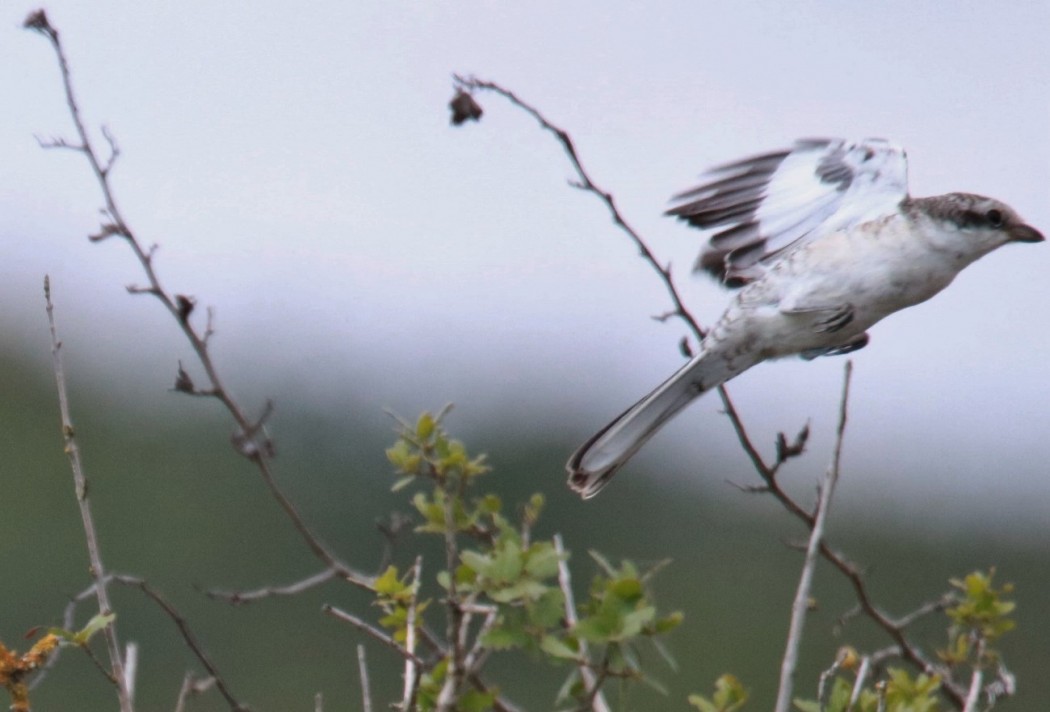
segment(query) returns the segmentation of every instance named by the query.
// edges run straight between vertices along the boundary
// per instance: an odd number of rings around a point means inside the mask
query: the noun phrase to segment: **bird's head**
[[[941,245],[946,248],[958,249],[960,236],[967,252],[972,252],[975,258],[1010,242],[1040,242],[1045,240],[1042,233],[1026,223],[1011,207],[995,199],[968,193],[953,193],[935,197],[912,200],[913,208],[940,225],[951,244]]]

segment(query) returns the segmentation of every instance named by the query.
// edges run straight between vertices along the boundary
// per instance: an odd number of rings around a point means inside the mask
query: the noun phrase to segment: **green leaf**
[[[484,514],[493,515],[500,512],[502,505],[501,500],[497,495],[491,494],[487,494],[479,501],[477,506],[478,510]]]
[[[391,488],[391,492],[397,492],[403,489],[414,482],[416,479],[416,475],[410,475],[398,479]]]
[[[417,437],[422,441],[428,440],[434,432],[436,423],[432,415],[428,412],[424,411],[418,418],[415,430]]]
[[[617,628],[615,618],[608,615],[597,614],[581,618],[573,628],[574,633],[590,642],[599,643],[605,643],[611,640]]]
[[[412,501],[413,505],[425,520],[425,524],[417,527],[417,531],[429,533],[444,533],[446,528],[444,506],[445,497],[441,490],[435,490],[434,499],[430,499],[422,492],[417,492]]]
[[[517,582],[506,587],[489,591],[489,596],[495,601],[502,603],[509,603],[522,600],[532,600],[539,599],[548,591],[549,587],[539,582],[526,579]]]
[[[545,504],[545,496],[541,493],[535,493],[531,496],[527,506],[535,513],[535,516],[539,516],[539,514],[542,510]]]
[[[700,695],[690,695],[688,699],[690,704],[694,705],[703,712],[736,712],[742,708],[748,699],[749,694],[737,677],[727,673],[719,677],[715,682],[715,691],[710,700]],[[811,712],[820,712],[819,708]],[[797,700],[796,707],[800,704]],[[810,712],[807,708],[805,712]]]
[[[559,626],[565,614],[564,605],[564,595],[560,589],[548,586],[547,590],[525,605],[530,624],[543,629],[547,629]]]
[[[697,708],[702,712],[719,712],[718,708],[709,700],[697,694],[690,694],[687,699],[689,704]],[[819,712],[819,710],[814,710],[814,712]]]
[[[610,592],[622,600],[629,602],[633,602],[643,597],[644,591],[641,582],[636,578],[624,578],[618,580],[612,581],[609,587]]]
[[[484,712],[491,709],[497,693],[493,691],[483,692],[471,689],[463,693],[458,702],[456,709],[461,712]]]
[[[684,614],[679,611],[675,611],[664,617],[657,620],[652,628],[655,634],[665,634],[677,628],[684,621]]]
[[[403,440],[399,440],[395,445],[386,450],[386,455],[391,464],[400,469],[403,469],[403,464],[409,453],[409,448],[407,443]]]
[[[645,606],[623,616],[620,628],[620,639],[633,637],[637,635],[655,618],[656,610],[654,606]]]
[[[460,553],[460,558],[464,565],[468,567],[478,574],[485,577],[490,577],[490,573],[493,563],[492,558],[472,550],[465,550]]]
[[[523,568],[522,553],[519,547],[513,543],[499,548],[494,554],[491,565],[485,575],[494,581],[501,582],[509,582],[517,580],[521,575]]]
[[[506,626],[496,626],[489,630],[484,636],[481,643],[486,647],[496,650],[504,650],[523,647],[530,642],[530,637],[525,631],[518,627]]]
[[[398,576],[398,572],[396,566],[389,566],[383,574],[375,580],[373,586],[376,593],[390,597],[394,597],[406,589],[406,585],[401,582]]]
[[[104,615],[100,613],[92,617],[84,627],[74,635],[72,642],[78,645],[84,645],[98,632],[110,624],[116,617],[116,613],[109,613]]]
[[[579,653],[562,640],[552,635],[544,635],[540,642],[540,648],[549,655],[556,658],[575,660],[579,658]]]
[[[558,569],[561,558],[551,542],[536,542],[529,547],[525,567],[526,572],[535,578],[540,579],[552,578],[558,574]]]

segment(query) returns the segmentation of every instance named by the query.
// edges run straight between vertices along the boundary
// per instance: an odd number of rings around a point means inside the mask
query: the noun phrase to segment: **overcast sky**
[[[1050,3],[620,2],[140,2],[53,0],[46,8],[65,41],[86,120],[112,129],[123,152],[113,177],[126,217],[145,241],[159,243],[158,266],[167,284],[218,308],[218,354],[239,385],[257,395],[255,376],[299,383],[306,392],[413,412],[455,399],[465,422],[503,421],[537,429],[548,422],[539,408],[571,414],[582,438],[675,370],[683,326],[649,319],[669,307],[661,285],[594,199],[566,187],[571,171],[555,143],[524,114],[483,95],[484,120],[459,130],[448,127],[450,72],[475,73],[513,89],[570,132],[588,168],[664,260],[670,260],[693,309],[708,324],[727,302],[725,293],[687,272],[701,235],[660,216],[671,193],[691,186],[704,167],[811,136],[887,137],[908,148],[913,195],[965,190],[1000,197],[1046,233],[1050,229]],[[1050,245],[1011,245],[968,269],[946,293],[874,328],[871,346],[857,354],[849,453],[877,453],[878,463],[855,467],[903,500],[924,487],[950,485],[969,503],[991,503],[1000,515],[1045,514],[1050,498],[1048,414],[1050,399]],[[147,363],[149,388],[168,383],[181,345],[155,305],[122,289],[139,278],[129,253],[116,242],[93,246],[83,237],[97,228],[99,196],[79,156],[39,149],[33,136],[72,136],[54,59],[44,39],[18,29],[31,6],[5,4],[0,59],[4,109],[0,116],[0,292],[5,302],[0,325],[46,357],[40,299],[40,277],[51,272],[69,349],[100,374]],[[813,417],[818,453],[829,444],[843,361],[762,364],[732,385],[759,441]],[[701,401],[646,449],[677,451],[701,463],[706,448],[732,440],[715,399]],[[953,482],[926,480],[931,462]]]

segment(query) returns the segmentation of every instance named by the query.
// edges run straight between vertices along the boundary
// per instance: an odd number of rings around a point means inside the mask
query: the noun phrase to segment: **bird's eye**
[[[1004,217],[1002,211],[993,208],[987,211],[985,215],[988,222],[992,227],[997,228],[1002,227],[1004,223]]]

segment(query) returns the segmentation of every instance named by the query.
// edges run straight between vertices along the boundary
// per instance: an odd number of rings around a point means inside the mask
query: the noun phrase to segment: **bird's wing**
[[[758,279],[768,266],[792,248],[820,234],[845,228],[890,214],[908,196],[906,152],[882,138],[852,142],[840,139],[806,139],[797,141],[792,148],[754,156],[710,169],[700,186],[674,196],[675,204],[667,213],[702,229],[722,228],[708,239],[694,269],[707,271],[732,287]]]

